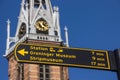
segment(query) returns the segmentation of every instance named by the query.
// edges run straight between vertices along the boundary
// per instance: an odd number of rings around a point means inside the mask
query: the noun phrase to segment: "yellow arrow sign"
[[[25,49],[22,49],[18,51],[19,54],[23,56],[25,56],[25,54],[28,54],[28,51],[25,51]]]

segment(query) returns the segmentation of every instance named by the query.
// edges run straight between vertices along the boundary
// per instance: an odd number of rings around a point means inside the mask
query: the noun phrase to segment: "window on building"
[[[42,4],[44,8],[45,10],[46,8],[46,4],[45,0],[42,0]]]
[[[37,8],[38,8],[40,4],[39,0],[34,0],[34,7]]]
[[[40,65],[40,80],[50,80],[50,79],[49,66],[50,65]]]
[[[18,36],[20,40],[26,33],[26,24],[24,23],[22,23],[20,29],[19,28],[19,33]]]

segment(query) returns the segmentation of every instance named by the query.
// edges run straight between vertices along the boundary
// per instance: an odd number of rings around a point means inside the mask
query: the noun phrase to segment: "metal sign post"
[[[115,57],[117,66],[117,68],[118,80],[120,80],[120,49],[117,49],[113,52],[115,53]]]

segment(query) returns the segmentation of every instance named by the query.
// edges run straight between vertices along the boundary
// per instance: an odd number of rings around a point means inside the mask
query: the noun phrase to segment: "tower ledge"
[[[53,36],[40,34],[27,34],[29,35],[24,35],[21,39],[16,42],[15,43],[15,44],[8,49],[6,51],[5,55],[2,56],[7,57],[10,53],[14,51],[15,46],[19,43],[23,43],[27,41],[32,41],[38,43],[39,42],[40,43],[44,43],[42,42],[46,43],[50,43],[48,44],[52,43],[56,43],[59,44],[62,42],[60,41],[58,36]]]

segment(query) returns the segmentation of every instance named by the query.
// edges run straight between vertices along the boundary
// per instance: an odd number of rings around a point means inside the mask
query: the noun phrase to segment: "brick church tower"
[[[64,46],[68,47],[68,41],[67,28],[65,28],[66,40],[66,44],[64,44],[61,38],[61,35],[59,21],[59,8],[57,7],[52,8],[50,0],[22,0],[20,12],[19,18],[18,19],[18,23],[16,32],[15,37],[10,37],[10,22],[8,19],[7,24],[7,38],[6,53],[4,56],[7,58],[8,62],[8,74],[9,80],[69,80],[68,75],[68,68],[66,67],[49,65],[37,64],[19,63],[16,60],[14,53],[15,46],[19,43],[33,44],[37,44],[51,46]]]

